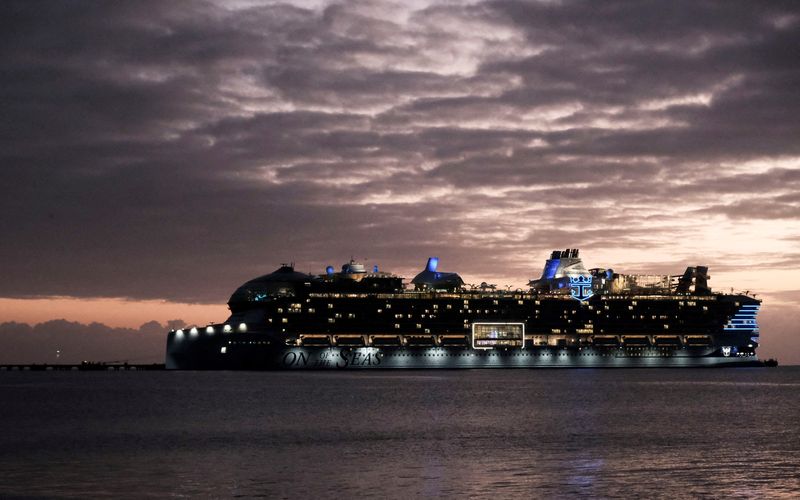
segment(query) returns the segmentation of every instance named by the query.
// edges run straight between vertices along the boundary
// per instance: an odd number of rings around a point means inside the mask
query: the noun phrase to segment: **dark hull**
[[[290,347],[266,340],[263,336],[249,334],[187,337],[178,339],[172,334],[168,337],[166,363],[166,369],[210,370],[359,369],[466,369],[489,368],[635,368],[761,366],[756,356],[725,355],[717,347],[600,347],[596,346],[570,347],[530,347],[522,349],[474,349],[470,347],[336,347],[316,346]]]

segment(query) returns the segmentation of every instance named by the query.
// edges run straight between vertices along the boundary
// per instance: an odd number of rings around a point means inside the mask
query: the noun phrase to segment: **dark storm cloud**
[[[414,7],[378,2],[332,3],[317,5],[156,2],[4,2],[0,8],[0,211],[0,276],[0,296],[12,297],[43,295],[112,296],[222,302],[237,283],[292,259],[311,272],[355,255],[407,274],[415,271],[431,253],[471,278],[524,281],[536,275],[551,247],[652,249],[695,234],[688,218],[758,219],[796,224],[800,133],[800,19],[795,3],[670,2],[485,2]],[[765,268],[783,261],[780,255],[766,255]]]

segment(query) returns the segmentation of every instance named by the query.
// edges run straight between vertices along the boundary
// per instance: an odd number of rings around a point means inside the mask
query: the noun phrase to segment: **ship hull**
[[[590,347],[533,347],[521,349],[476,349],[469,347],[366,347],[280,346],[255,336],[238,340],[231,340],[222,335],[218,338],[178,339],[173,335],[168,339],[166,369],[201,370],[296,370],[433,369],[549,368],[602,368],[729,367],[760,366],[761,362],[753,355],[724,355],[721,349],[710,347],[702,348],[684,347],[670,348],[648,347],[624,348]]]

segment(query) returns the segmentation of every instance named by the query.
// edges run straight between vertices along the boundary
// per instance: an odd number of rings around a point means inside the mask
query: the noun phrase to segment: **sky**
[[[0,5],[0,323],[73,329],[70,325],[100,323],[110,332],[154,334],[152,321],[198,323],[225,320],[227,298],[240,283],[292,261],[302,271],[320,273],[353,257],[411,279],[432,255],[440,256],[440,269],[460,273],[468,283],[486,282],[520,287],[539,274],[552,249],[579,248],[587,267],[610,267],[622,273],[679,274],[689,265],[709,265],[712,288],[747,290],[763,299],[761,356],[800,364],[800,92],[800,6],[797,2],[611,1],[328,2],[204,1],[35,2],[11,0]]]

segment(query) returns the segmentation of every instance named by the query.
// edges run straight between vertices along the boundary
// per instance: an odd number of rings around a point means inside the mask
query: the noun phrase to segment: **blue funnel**
[[[438,265],[439,260],[438,257],[430,257],[428,260],[426,269],[431,272],[436,272]]]

